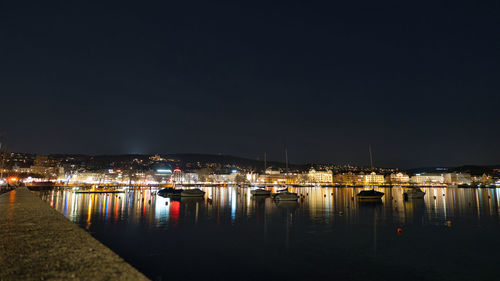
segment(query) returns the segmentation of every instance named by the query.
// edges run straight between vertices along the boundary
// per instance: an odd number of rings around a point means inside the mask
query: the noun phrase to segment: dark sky
[[[500,164],[500,1],[261,1],[46,1],[12,1],[0,3],[0,131],[10,151],[45,153],[173,153],[180,152],[221,153],[256,158],[267,152],[270,159],[283,160],[284,145],[288,147],[290,162],[320,162],[368,164],[368,144],[373,146],[375,165],[406,167],[429,165]]]

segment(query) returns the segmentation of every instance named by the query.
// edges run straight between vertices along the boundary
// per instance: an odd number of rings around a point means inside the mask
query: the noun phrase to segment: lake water
[[[298,202],[279,204],[268,198],[253,198],[248,188],[228,187],[205,187],[205,198],[172,200],[155,195],[155,189],[138,189],[119,194],[79,194],[66,190],[40,192],[41,198],[69,219],[89,232],[152,280],[421,280],[498,280],[498,265],[500,261],[500,189],[425,188],[425,199],[403,201],[403,188],[379,188],[385,195],[381,202],[357,202],[355,196],[362,188],[294,188],[290,190],[303,196]]]

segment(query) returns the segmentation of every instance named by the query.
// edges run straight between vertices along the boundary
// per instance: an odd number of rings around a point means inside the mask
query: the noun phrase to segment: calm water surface
[[[172,200],[155,195],[156,189],[131,189],[121,194],[78,194],[67,190],[40,192],[40,196],[54,208],[83,228],[153,280],[426,280],[498,280],[498,265],[500,261],[500,189],[471,189],[441,188],[425,189],[426,199],[403,201],[403,188],[384,188],[385,195],[380,203],[357,202],[354,196],[362,189],[350,188],[299,188],[291,190],[305,196],[297,202],[276,204],[270,197],[256,198],[251,196],[250,189],[233,187],[206,187],[205,198]]]

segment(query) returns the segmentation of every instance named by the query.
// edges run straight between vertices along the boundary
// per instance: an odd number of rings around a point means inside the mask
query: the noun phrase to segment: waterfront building
[[[274,173],[272,174],[268,174],[260,175],[258,178],[258,182],[264,184],[295,184],[299,182],[299,175],[295,173],[280,173],[278,174]]]
[[[51,160],[48,156],[42,155],[37,155],[32,166],[30,166],[29,171],[32,173],[37,174],[47,179],[51,179],[55,180],[60,179],[64,179],[64,168],[59,166],[58,167],[56,162]]]
[[[386,177],[386,183],[393,185],[408,185],[410,181],[410,177],[406,174],[400,172],[398,173],[393,173],[387,176]]]
[[[279,173],[277,174],[268,174],[266,169],[266,173],[262,175],[259,175],[258,181],[261,183],[266,184],[281,184],[285,182],[286,181],[284,177],[282,177]]]
[[[334,184],[346,185],[347,186],[362,185],[364,180],[359,175],[355,174],[352,172],[348,172],[346,173],[336,174],[333,179]]]
[[[70,178],[70,182],[75,183],[80,183],[97,184],[101,182],[102,178],[103,177],[101,173],[91,172],[81,172],[75,174]]]
[[[173,178],[174,183],[178,183],[183,182],[184,178],[183,177],[183,173],[181,169],[177,168],[173,170],[172,178]]]
[[[385,182],[384,176],[383,175],[379,175],[374,172],[371,173],[363,176],[365,185],[383,185]]]
[[[64,168],[62,167],[54,167],[40,166],[34,165],[29,168],[29,172],[40,175],[45,178],[50,179],[59,179],[64,178]]]
[[[333,174],[331,170],[321,171],[317,171],[313,168],[312,167],[308,173],[308,178],[310,182],[315,183],[326,183],[330,184],[333,183]]]
[[[256,173],[250,172],[252,173],[247,173],[246,176],[246,180],[247,178],[248,182],[252,183],[257,182],[259,178],[259,174],[257,173]]]
[[[208,176],[208,177],[211,182],[218,183],[234,183],[237,175],[237,173],[230,173],[228,174],[212,174]]]
[[[421,185],[443,185],[444,183],[444,176],[441,174],[434,174],[431,173],[427,174],[415,174],[417,175],[411,177],[410,181],[412,184]]]
[[[453,185],[464,184],[471,184],[472,182],[472,178],[470,174],[466,173],[445,173],[447,174],[443,174],[443,179],[445,184]]]
[[[190,173],[184,173],[182,178],[182,182],[185,183],[197,183],[199,178],[197,173],[188,172]]]
[[[483,185],[489,185],[494,183],[494,181],[492,177],[486,174],[483,174],[479,180],[478,182]]]
[[[173,173],[172,169],[168,166],[162,166],[162,167],[155,169],[153,175],[154,173],[154,180],[157,182],[162,183],[171,182]]]

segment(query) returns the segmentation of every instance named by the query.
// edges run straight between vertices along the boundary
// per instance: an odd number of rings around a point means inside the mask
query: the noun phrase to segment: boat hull
[[[253,196],[268,196],[272,193],[270,191],[264,190],[252,190],[251,193]]]
[[[385,195],[383,192],[379,192],[374,190],[364,190],[357,194],[357,199],[360,200],[379,200]]]
[[[181,197],[203,197],[205,194],[205,192],[199,189],[196,189],[192,190],[185,190],[180,193]]]
[[[157,194],[164,197],[170,197],[181,196],[181,192],[182,194],[183,190],[174,189],[170,188],[166,188],[161,190],[157,192]]]
[[[298,196],[297,198],[277,198],[278,201],[296,201],[298,200]]]
[[[359,196],[359,195],[356,197],[360,200],[380,200],[383,196],[384,195],[364,196]]]
[[[477,188],[477,186],[475,185],[461,184],[456,187],[461,188]]]
[[[281,192],[283,193],[279,193],[275,196],[275,200],[280,201],[297,201],[299,197],[297,197],[299,196],[295,193]]]

